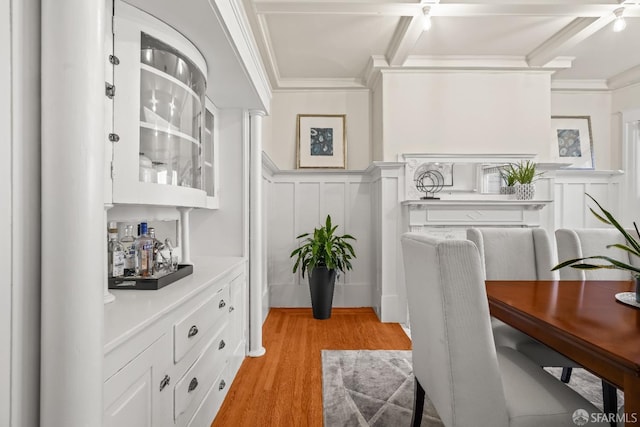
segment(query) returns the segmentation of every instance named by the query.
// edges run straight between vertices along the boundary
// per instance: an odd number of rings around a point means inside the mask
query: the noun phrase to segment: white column
[[[265,354],[265,350],[262,344],[262,305],[263,283],[263,239],[262,216],[262,117],[266,114],[261,111],[250,111],[250,222],[249,239],[250,243],[249,266],[249,356],[254,357],[259,357]]]
[[[190,214],[189,214],[192,208],[188,207],[179,207],[178,210],[180,214],[180,238],[179,243],[181,247],[181,255],[182,257],[181,264],[192,264],[190,257]]]
[[[45,425],[72,427],[100,426],[103,412],[103,348],[104,212],[103,208],[104,146],[106,139],[104,123],[104,56],[105,0],[42,0],[41,21],[42,28],[41,85],[42,161],[41,165],[42,199],[41,283],[42,287],[41,310],[41,343],[40,418]]]

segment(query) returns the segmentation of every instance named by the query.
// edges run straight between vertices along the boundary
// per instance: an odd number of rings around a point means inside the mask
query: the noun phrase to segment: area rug
[[[322,350],[323,388],[323,414],[325,427],[362,427],[409,426],[411,422],[414,391],[414,378],[412,372],[411,351],[348,350],[344,351]],[[443,426],[432,403],[425,399],[422,423],[423,427]]]
[[[324,427],[366,427],[409,426],[411,420],[413,403],[414,383],[411,360],[411,351],[353,350],[322,350],[323,409]],[[601,380],[583,369],[574,368],[569,386],[581,394],[602,410],[602,397]],[[432,404],[426,396],[422,422],[422,427],[432,427],[443,426]],[[547,368],[553,375],[560,377],[561,368]],[[618,392],[618,405],[622,404],[622,393]]]

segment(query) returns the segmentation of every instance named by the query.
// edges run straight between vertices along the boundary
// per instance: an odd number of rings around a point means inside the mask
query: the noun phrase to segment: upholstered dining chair
[[[618,230],[611,228],[573,229],[562,228],[555,231],[558,258],[559,262],[572,259],[596,255],[606,255],[632,265],[640,266],[640,260],[626,252],[619,249],[605,247],[612,244],[626,244],[624,237]],[[582,270],[564,266],[559,272],[561,280],[631,280],[631,276],[628,271],[612,269]],[[603,407],[605,413],[615,413],[617,409],[617,394],[615,386],[603,381]],[[637,236],[637,232],[631,229],[625,230],[633,236]]]
[[[466,237],[477,245],[480,255],[486,280],[558,280],[558,274],[550,270],[556,265],[547,231],[539,228],[469,228]],[[567,384],[570,380],[572,368],[581,366],[531,337],[492,317],[492,328],[496,345],[511,347],[522,353],[543,367],[562,367],[561,380]],[[616,388],[603,380],[603,392],[604,412],[609,413],[616,413]]]
[[[467,232],[467,239],[473,242],[478,249],[484,273],[485,280],[554,280],[558,278],[557,273],[550,271],[555,264],[548,234],[544,229],[518,228],[469,228]],[[579,365],[525,334],[496,319],[492,318],[492,323],[495,345],[511,347],[523,353],[536,362],[541,366],[550,367],[579,367]]]
[[[592,404],[523,355],[511,348],[495,346],[493,338],[481,260],[476,246],[468,240],[440,240],[416,232],[402,235],[402,245],[412,338],[415,391],[413,426],[420,426],[425,395],[429,397],[445,426],[452,427],[485,426],[498,427],[571,426],[574,410],[583,409],[590,413],[599,412]]]
[[[575,229],[560,228],[555,231],[558,258],[559,262],[572,259],[596,255],[606,255],[632,265],[640,266],[640,260],[626,252],[615,248],[606,248],[607,245],[616,244],[626,244],[624,237],[617,229],[609,228]],[[631,280],[631,276],[628,271],[612,269],[582,270],[564,266],[559,272],[561,280]],[[635,230],[625,230],[634,237],[638,237]]]

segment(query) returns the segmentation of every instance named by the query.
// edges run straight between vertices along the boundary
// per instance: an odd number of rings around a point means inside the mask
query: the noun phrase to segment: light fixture
[[[423,31],[428,31],[430,30],[432,25],[430,13],[430,6],[424,6],[423,9]]]
[[[626,22],[623,16],[624,8],[625,7],[620,7],[613,12],[616,17],[614,22],[613,29],[614,32],[619,32],[623,31],[626,27]]]

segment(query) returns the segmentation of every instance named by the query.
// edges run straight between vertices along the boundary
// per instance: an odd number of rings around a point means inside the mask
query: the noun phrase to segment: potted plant
[[[513,185],[516,199],[521,200],[532,200],[535,194],[535,186],[534,181],[537,180],[542,173],[536,173],[536,164],[529,160],[525,161],[521,161],[517,163],[508,165],[506,169],[508,175],[512,175],[512,179],[516,182]]]
[[[319,319],[330,319],[336,277],[338,272],[352,269],[351,259],[356,258],[353,247],[347,240],[356,240],[353,236],[346,234],[339,236],[334,234],[338,226],[333,226],[330,215],[326,216],[325,226],[319,228],[315,228],[313,234],[305,233],[295,237],[299,239],[304,238],[302,245],[293,251],[289,256],[296,259],[293,269],[294,274],[300,267],[303,278],[308,271],[311,298],[314,318]]]
[[[504,185],[500,187],[500,194],[514,194],[515,190],[514,186],[516,182],[516,175],[515,170],[513,164],[509,164],[505,165],[499,169],[500,176]]]
[[[640,268],[634,266],[607,256],[597,255],[592,256],[567,260],[556,265],[552,270],[553,271],[569,266],[573,268],[586,270],[595,269],[617,269],[629,271],[635,280],[635,301],[640,303]],[[627,252],[633,256],[640,257],[640,243],[619,224],[612,214],[606,210],[589,194],[585,193],[597,206],[600,210],[601,214],[596,213],[593,208],[590,208],[591,212],[601,221],[606,224],[615,227],[623,236],[628,244],[613,244],[605,246],[608,248],[614,247]],[[583,262],[586,260],[602,260],[604,263]],[[640,233],[635,222],[634,227],[639,238],[640,238]]]

